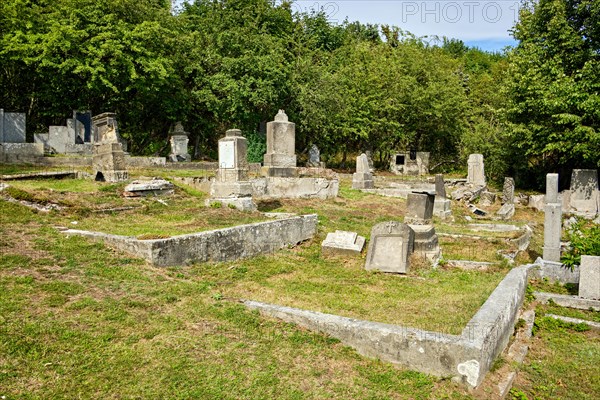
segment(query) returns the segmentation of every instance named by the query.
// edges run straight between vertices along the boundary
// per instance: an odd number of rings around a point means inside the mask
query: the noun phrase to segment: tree
[[[520,18],[512,34],[520,42],[510,56],[510,64],[507,94],[509,101],[507,113],[511,138],[514,144],[514,151],[522,157],[521,177],[523,182],[533,185],[542,186],[544,173],[551,171],[560,172],[577,167],[600,167],[600,65],[600,2],[593,0],[540,0],[535,2],[526,2],[520,13]],[[537,180],[528,180],[532,176]]]

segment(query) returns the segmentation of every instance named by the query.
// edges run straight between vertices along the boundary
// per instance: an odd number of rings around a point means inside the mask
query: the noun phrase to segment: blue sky
[[[468,0],[431,0],[427,1],[421,0],[410,1],[404,0],[376,0],[372,1],[364,0],[295,0],[293,6],[295,10],[304,11],[315,9],[322,9],[330,21],[340,23],[346,18],[350,21],[359,21],[363,23],[370,23],[395,25],[418,36],[433,36],[454,38],[463,40],[468,45],[491,51],[502,50],[505,46],[517,44],[508,32],[513,26],[518,17],[519,0],[472,1]]]
[[[346,19],[366,23],[395,25],[420,37],[425,36],[430,38],[434,36],[461,39],[468,45],[491,51],[498,51],[509,45],[516,45],[509,32],[518,17],[519,0],[413,0],[293,0],[293,10],[300,11],[323,10],[332,23],[341,23]],[[174,0],[179,4],[184,0]]]

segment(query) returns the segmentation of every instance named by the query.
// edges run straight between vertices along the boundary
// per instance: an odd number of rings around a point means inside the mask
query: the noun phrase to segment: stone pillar
[[[94,144],[92,160],[94,177],[96,181],[118,182],[128,180],[128,173],[125,160],[125,155],[122,143],[118,142],[120,138],[118,134],[117,125],[114,113],[106,113],[93,117]]]
[[[188,147],[189,139],[188,137],[189,133],[185,131],[181,123],[182,122],[177,122],[173,130],[170,135],[170,142],[171,152],[169,156],[169,160],[173,162],[191,161],[191,157],[188,151]]]
[[[296,166],[297,161],[295,153],[295,124],[288,121],[288,117],[283,110],[279,110],[273,121],[267,123],[267,151],[264,157],[264,172],[267,176],[278,177],[292,177],[296,175]]]
[[[484,160],[482,154],[470,154],[468,161],[468,171],[467,184],[478,186],[485,186],[486,184],[484,168]]]
[[[600,256],[594,256],[582,255],[581,258],[580,269],[579,296],[587,299],[600,300]]]
[[[407,195],[407,210],[404,221],[414,232],[414,251],[427,258],[434,263],[438,261],[441,255],[438,238],[432,223],[434,204],[435,197],[433,193],[425,192],[414,192]]]
[[[446,193],[445,187],[444,178],[442,174],[436,174],[435,179],[435,197],[433,213],[435,215],[442,219],[448,218],[451,214],[451,201],[447,198]]]
[[[239,209],[246,211],[252,211],[257,208],[252,199],[252,185],[248,178],[247,145],[247,139],[241,135],[241,130],[237,129],[231,129],[226,132],[226,136],[219,140],[219,170],[218,168],[216,179],[211,186],[210,194],[211,198],[206,201],[208,206],[210,203],[219,202],[223,204],[232,205]]]
[[[546,197],[544,231],[544,236],[543,259],[547,261],[560,262],[561,239],[562,219],[562,205],[558,197],[558,174],[547,174],[546,185]]]
[[[354,189],[370,189],[374,188],[373,176],[370,172],[367,155],[364,153],[357,157],[356,164],[356,173],[353,174],[352,187]]]

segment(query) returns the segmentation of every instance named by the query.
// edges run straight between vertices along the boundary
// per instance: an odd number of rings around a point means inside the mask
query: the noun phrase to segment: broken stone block
[[[435,197],[433,193],[425,192],[413,192],[408,194],[407,199],[407,209],[404,222],[410,224],[416,224],[423,225],[430,224],[432,219],[433,213],[434,201]]]
[[[491,206],[496,200],[496,194],[488,191],[482,191],[479,196],[479,204],[483,206]]]
[[[333,233],[328,233],[327,237],[322,243],[322,250],[323,254],[341,254],[356,255],[361,253],[365,243],[365,238],[354,232],[337,230]]]
[[[507,220],[513,217],[515,212],[515,207],[514,203],[505,203],[496,213],[496,214],[499,218],[503,220]]]

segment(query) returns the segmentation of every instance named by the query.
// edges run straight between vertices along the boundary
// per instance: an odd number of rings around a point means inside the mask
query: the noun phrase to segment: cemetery
[[[317,4],[263,0],[160,1],[134,0],[28,2],[5,0],[0,7],[0,357],[0,400],[96,398],[183,399],[597,399],[600,392],[600,154],[598,106],[598,8],[588,1],[538,0],[516,8],[509,43],[485,27],[483,40],[466,39],[471,26],[457,25],[456,37],[444,37],[445,22],[421,37],[403,20],[399,26],[346,17],[341,7],[377,7],[356,2]],[[381,3],[391,24],[398,20],[398,1]],[[430,7],[420,3],[420,27],[430,28]]]
[[[250,310],[339,340],[362,355],[438,377],[450,377],[455,382],[485,393],[508,391],[512,380],[502,389],[491,388],[485,379],[497,358],[504,357],[525,300],[528,280],[579,285],[579,298],[538,292],[541,301],[568,304],[581,302],[592,309],[600,309],[598,257],[582,256],[582,270],[566,271],[559,262],[563,244],[561,238],[561,213],[597,217],[598,177],[589,171],[574,171],[570,192],[558,193],[558,174],[547,175],[544,213],[517,203],[513,178],[506,178],[497,195],[486,182],[482,155],[469,156],[466,179],[423,174],[418,180],[402,180],[370,168],[367,155],[358,155],[353,175],[330,172],[314,179],[311,169],[324,167],[314,159],[309,170],[297,168],[292,125],[281,109],[267,130],[267,151],[262,169],[251,172],[247,157],[247,142],[240,130],[229,129],[218,143],[218,162],[191,169],[129,164],[119,138],[115,114],[107,113],[92,118],[92,163],[81,167],[75,162],[70,172],[13,161],[3,164],[2,187],[3,207],[28,207],[49,225],[51,242],[95,243],[153,267],[182,269],[210,264],[211,274],[224,274],[218,270],[247,271],[217,291],[226,299],[236,299]],[[180,123],[170,135],[174,165],[194,164],[172,137],[184,134]],[[4,229],[6,255],[16,250],[15,235]],[[326,195],[313,188],[317,179],[325,183]],[[28,252],[22,256],[36,262]],[[251,278],[261,271],[263,278]]]

